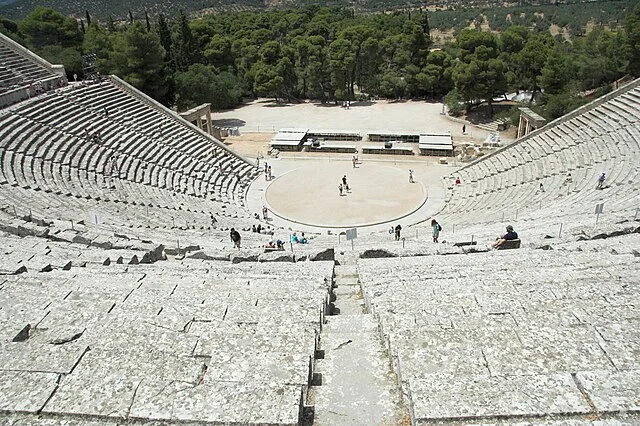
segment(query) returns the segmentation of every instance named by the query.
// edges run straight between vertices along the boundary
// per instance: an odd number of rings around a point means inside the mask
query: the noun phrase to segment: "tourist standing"
[[[239,249],[241,248],[241,237],[239,233],[233,228],[231,228],[230,233],[230,237],[233,242],[235,247]]]
[[[432,219],[431,223],[432,229],[433,243],[438,243],[439,234],[442,229],[442,228],[438,222],[434,219]]]
[[[399,224],[395,227],[394,232],[395,230],[395,240],[398,241],[400,240],[401,234],[401,230],[402,228],[400,224]]]

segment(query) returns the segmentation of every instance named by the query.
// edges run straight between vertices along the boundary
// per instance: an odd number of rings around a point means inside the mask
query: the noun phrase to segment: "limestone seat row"
[[[624,255],[563,250],[561,254],[538,250],[523,249],[509,252],[494,252],[471,255],[448,255],[444,263],[441,256],[358,260],[358,267],[367,305],[379,322],[381,333],[416,424],[455,419],[479,420],[485,417],[503,417],[592,414],[593,404],[599,413],[633,412],[638,408],[633,396],[640,377],[640,359],[634,348],[639,344],[637,301],[640,294],[639,270],[632,254]],[[612,271],[621,271],[614,279],[607,278]],[[582,396],[585,390],[590,400]]]

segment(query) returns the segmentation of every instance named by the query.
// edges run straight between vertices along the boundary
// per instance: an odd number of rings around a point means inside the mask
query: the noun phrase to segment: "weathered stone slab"
[[[616,367],[620,370],[640,370],[640,321],[634,321],[624,322],[621,320],[620,322],[597,326],[596,329],[603,340],[603,349]]]
[[[637,419],[631,418],[627,420],[621,419],[589,420],[587,419],[542,419],[532,419],[525,421],[515,421],[512,419],[501,420],[497,421],[477,423],[464,423],[468,426],[549,426],[636,426],[638,423]]]
[[[195,385],[204,370],[202,362],[188,357],[183,357],[147,350],[142,347],[134,350],[111,350],[93,349],[86,354],[82,361],[71,374],[64,377],[58,389],[42,412],[49,413],[83,415],[94,415],[110,417],[127,417],[129,410],[137,389],[143,383],[148,383],[156,393],[161,392],[162,388],[174,382],[182,382]]]
[[[409,384],[415,419],[421,424],[436,420],[468,419],[497,416],[537,416],[570,413],[587,413],[591,411],[569,374],[558,374],[531,376],[510,377],[456,376],[435,374],[429,377],[411,380]]]
[[[47,309],[48,313],[38,325],[42,329],[66,326],[89,327],[93,324],[100,323],[107,320],[109,311],[114,307],[115,302],[98,298],[97,300],[64,300],[50,305]]]
[[[640,409],[640,370],[633,370],[629,371],[600,371],[578,372],[577,378],[584,388],[596,408],[600,412],[617,412],[632,411],[637,413]]]
[[[95,419],[71,418],[70,417],[62,418],[55,416],[48,418],[41,415],[19,413],[21,414],[0,415],[3,424],[15,426],[116,426],[119,424],[117,420]],[[160,426],[158,425],[146,425],[149,426]]]
[[[265,323],[276,322],[289,318],[293,318],[300,323],[319,323],[320,319],[320,306],[291,306],[287,307],[287,312],[283,312],[277,305],[257,306],[252,306],[233,304],[230,303],[225,319],[226,321],[243,322],[261,322]]]
[[[172,354],[178,356],[191,356],[198,341],[198,337],[193,335],[152,326],[148,324],[138,325],[131,323],[120,325],[109,323],[88,331],[82,336],[92,349],[99,349],[103,351],[119,351],[135,349],[147,350],[159,353]]]
[[[143,383],[139,388],[131,407],[130,418],[173,421],[198,421],[219,424],[264,424],[297,425],[302,403],[302,391],[300,386],[260,384],[236,382],[220,382],[208,381],[206,376],[204,382],[196,386],[183,383],[174,382],[161,389]]]
[[[561,371],[570,372],[588,369],[605,370],[614,368],[597,341],[595,332],[587,326],[569,328],[557,328],[547,327],[518,330],[518,336],[523,344],[504,347],[497,345],[489,345],[485,347],[485,353],[492,375],[524,375],[547,374]]]
[[[42,408],[56,388],[59,375],[53,373],[14,371],[0,371],[0,410],[3,411],[13,412],[17,411],[24,412],[36,412]]]
[[[434,373],[448,373],[456,375],[470,375],[477,376],[489,374],[482,352],[481,348],[471,342],[465,343],[450,343],[443,346],[427,346],[423,345],[416,347],[410,344],[399,349],[392,341],[392,347],[399,359],[399,369],[402,381]]]
[[[81,341],[77,341],[62,345],[46,344],[27,342],[9,342],[0,346],[0,367],[5,370],[49,372],[54,373],[70,373],[78,361],[87,349],[87,345]]]
[[[190,306],[186,306],[179,303],[173,304],[171,300],[166,296],[153,295],[149,292],[141,292],[133,291],[124,302],[117,304],[110,313],[109,320],[122,324],[137,322],[145,323],[175,331],[181,331],[194,317],[193,310]]]
[[[309,380],[310,368],[310,362],[314,354],[315,344],[313,337],[303,336],[296,334],[261,334],[251,335],[234,335],[212,334],[209,342],[211,359],[208,366],[207,377],[211,380],[217,381],[262,382],[307,385]]]

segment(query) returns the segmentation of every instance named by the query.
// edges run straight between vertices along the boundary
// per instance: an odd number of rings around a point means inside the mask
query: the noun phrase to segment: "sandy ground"
[[[268,143],[281,128],[296,128],[316,130],[355,131],[364,136],[371,132],[450,132],[454,141],[454,145],[466,142],[482,143],[490,132],[475,127],[467,123],[467,135],[462,135],[462,124],[442,115],[442,104],[419,101],[382,101],[353,103],[348,110],[339,105],[308,102],[294,104],[276,103],[271,100],[256,100],[236,109],[212,114],[212,119],[215,126],[237,128],[241,136],[227,137],[224,142],[237,152],[250,158],[254,158],[259,155],[266,155]]]
[[[361,226],[373,223],[383,223],[417,210],[426,198],[426,190],[420,182],[409,183],[407,169],[398,165],[369,162],[353,168],[350,162],[335,161],[318,164],[313,167],[300,167],[280,176],[267,187],[266,196],[267,205],[276,206],[277,214],[304,224],[322,225],[326,227]],[[349,190],[338,191],[342,176],[346,176]]]

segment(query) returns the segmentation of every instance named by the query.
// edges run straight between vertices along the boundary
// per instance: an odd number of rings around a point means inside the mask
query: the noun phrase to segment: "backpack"
[[[442,228],[440,224],[437,224],[437,228],[439,232],[442,231]]]

